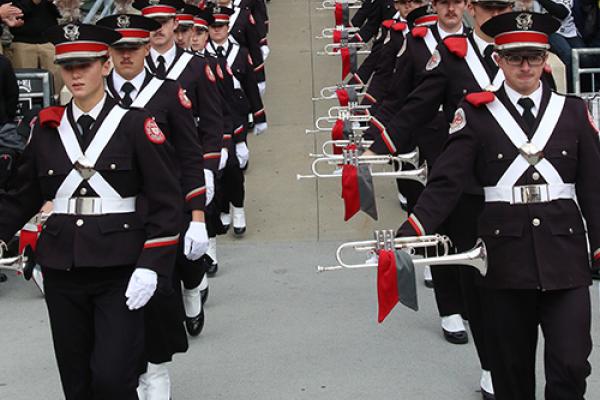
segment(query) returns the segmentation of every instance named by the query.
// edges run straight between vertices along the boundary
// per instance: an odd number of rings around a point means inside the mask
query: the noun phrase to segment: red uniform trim
[[[546,34],[538,32],[531,32],[515,31],[513,32],[508,32],[500,34],[495,37],[495,44],[499,46],[508,44],[513,43],[531,43],[548,44],[548,37]]]
[[[495,95],[493,92],[486,91],[482,92],[471,93],[465,96],[465,100],[471,104],[476,107],[480,107],[482,105],[490,103],[495,100]]]
[[[77,52],[88,52],[99,53],[108,51],[108,45],[103,43],[87,41],[75,41],[77,42],[62,43],[55,45],[55,55],[62,55],[66,53]]]
[[[162,5],[159,5],[155,6],[149,6],[142,9],[142,15],[147,16],[153,14],[171,14],[175,15],[176,13],[176,8],[168,6]]]
[[[420,223],[417,218],[414,215],[410,214],[412,215],[408,218],[408,222],[415,231],[418,237],[424,235],[424,231]]]

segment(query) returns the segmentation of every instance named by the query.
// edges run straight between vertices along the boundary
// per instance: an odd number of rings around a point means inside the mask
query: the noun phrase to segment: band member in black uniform
[[[184,257],[190,260],[197,260],[206,252],[208,245],[204,211],[206,189],[204,185],[203,156],[191,108],[191,103],[180,86],[174,81],[164,80],[150,74],[144,67],[144,60],[149,51],[149,32],[160,28],[160,23],[140,15],[116,14],[99,20],[96,24],[119,31],[124,37],[111,46],[110,52],[114,67],[107,79],[108,92],[126,107],[143,108],[150,112],[166,137],[171,149],[170,155],[184,195],[184,213],[181,219],[181,233],[186,238],[178,253],[176,265],[172,281],[172,291],[161,296],[155,296],[146,309],[146,344],[148,365],[147,372],[140,377],[139,396],[143,399],[170,398],[169,376],[166,363],[171,361],[174,353],[187,351],[188,344],[183,321],[194,336],[202,329],[204,317],[199,289],[186,291],[184,308],[180,281],[181,269],[191,267],[187,260],[181,261]],[[199,310],[191,317],[186,320],[185,310]]]
[[[155,291],[167,288],[179,239],[178,221],[181,211],[181,191],[171,168],[164,135],[147,111],[124,109],[104,91],[104,77],[109,73],[108,46],[122,36],[116,32],[95,26],[72,22],[47,30],[46,37],[55,45],[56,59],[63,79],[74,98],[66,107],[49,107],[40,112],[10,188],[0,194],[0,239],[7,242],[48,200],[53,202],[53,213],[45,223],[37,243],[36,260],[43,267],[45,292],[58,367],[66,399],[138,399],[136,391],[144,354],[144,316],[141,308],[149,301]],[[136,199],[139,195],[145,197],[150,212],[144,222],[136,213]]]
[[[187,51],[191,51],[191,39],[193,34],[194,18],[195,13],[199,11],[200,8],[187,4],[185,6],[177,10],[176,19],[177,23],[177,27],[175,30],[175,42],[177,46]]]
[[[477,92],[501,83],[504,76],[490,56],[493,39],[481,31],[481,25],[495,15],[511,12],[513,2],[509,0],[479,0],[468,5],[474,24],[473,31],[460,35],[450,35],[436,48],[427,64],[417,87],[404,98],[400,108],[393,109],[384,104],[379,110],[376,120],[368,132],[374,134],[375,143],[370,148],[379,154],[393,151],[411,140],[418,145],[420,141],[424,142],[428,139],[420,136],[421,127],[433,120],[442,106],[447,124],[453,119],[453,114],[464,95],[473,92]],[[477,218],[483,206],[482,190],[472,181],[465,190],[460,200],[444,225],[445,233],[449,235],[458,251],[464,251],[474,247],[477,236]],[[489,357],[487,357],[481,305],[481,288],[475,286],[476,271],[460,268],[460,274],[463,299],[470,327],[483,371],[480,385],[484,396],[491,398],[493,387],[489,370]],[[385,122],[378,120],[382,115]]]
[[[376,37],[380,29],[382,22],[388,19],[392,19],[396,11],[393,0],[376,0],[370,13],[367,18],[366,22],[362,25],[357,33],[352,37],[352,41],[368,43],[372,38]]]
[[[244,177],[242,169],[248,161],[249,153],[246,143],[247,128],[246,115],[251,111],[256,122],[255,129],[266,129],[266,114],[260,96],[251,58],[247,49],[230,40],[227,26],[232,10],[219,6],[212,8],[212,19],[209,23],[209,31],[210,39],[206,49],[208,53],[216,56],[220,63],[224,65],[227,73],[231,76],[233,83],[233,94],[228,101],[232,104],[234,133],[230,149],[230,155],[235,153],[236,157],[230,157],[224,171],[223,180],[224,195],[222,201],[222,223],[228,226],[230,205],[231,209],[233,230],[235,235],[242,236],[246,229],[245,213],[243,208],[245,195],[244,186]]]
[[[600,162],[600,148],[598,132],[583,101],[579,98],[555,94],[541,78],[547,56],[548,36],[557,30],[560,23],[549,15],[516,12],[498,16],[483,25],[482,31],[495,38],[495,59],[506,78],[498,90],[469,94],[458,106],[450,130],[451,134],[413,213],[398,231],[401,236],[421,235],[435,231],[451,211],[469,182],[476,182],[484,189],[485,205],[478,222],[478,233],[487,247],[488,271],[480,283],[487,288],[483,293],[487,340],[489,344],[492,375],[497,400],[535,399],[535,361],[539,327],[544,335],[545,399],[584,399],[586,380],[591,370],[588,359],[592,346],[590,331],[590,302],[591,266],[597,268],[600,263],[600,200],[598,166]]]
[[[233,8],[237,7],[249,10],[256,24],[256,27],[260,40],[261,51],[263,56],[263,60],[265,62],[270,52],[268,45],[268,41],[267,37],[269,29],[269,20],[267,8],[264,0],[233,0],[232,4]]]

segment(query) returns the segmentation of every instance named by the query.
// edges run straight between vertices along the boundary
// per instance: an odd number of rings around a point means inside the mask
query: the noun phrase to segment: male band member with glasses
[[[73,99],[66,107],[49,107],[40,112],[18,167],[17,175],[6,192],[0,194],[0,239],[6,241],[34,215],[46,201],[53,201],[53,213],[44,224],[37,245],[36,260],[43,268],[45,293],[57,362],[66,399],[138,399],[136,388],[144,351],[144,317],[142,309],[157,290],[164,290],[172,269],[178,241],[181,191],[171,170],[164,135],[147,111],[124,109],[105,92],[104,77],[109,74],[108,46],[122,37],[118,32],[95,26],[72,22],[49,29],[44,35],[55,45],[57,65]],[[144,221],[136,212],[137,197],[144,197],[150,212]]]
[[[513,0],[479,0],[470,2],[467,6],[474,23],[473,30],[459,35],[450,35],[434,50],[417,86],[404,99],[400,106],[382,106],[367,133],[373,135],[375,142],[369,149],[376,153],[394,153],[405,143],[417,143],[424,142],[429,138],[420,136],[421,127],[433,120],[442,108],[447,126],[453,119],[458,104],[466,94],[496,87],[503,82],[504,76],[491,56],[493,49],[493,39],[481,30],[481,26],[491,18],[512,11]],[[449,235],[458,251],[465,251],[475,246],[477,235],[477,218],[483,206],[482,189],[474,182],[469,182],[455,208],[444,225],[445,233]],[[491,397],[493,390],[489,369],[489,357],[487,357],[480,296],[483,289],[475,285],[476,271],[460,268],[460,275],[464,301],[471,330],[483,371],[480,385],[484,396]],[[437,169],[435,164],[431,170]]]
[[[587,360],[592,347],[590,332],[590,301],[591,267],[600,267],[600,200],[598,166],[600,162],[600,146],[598,132],[583,101],[579,98],[555,94],[541,78],[547,57],[548,36],[557,30],[560,23],[549,15],[524,12],[515,12],[494,17],[480,29],[495,40],[495,59],[506,78],[497,90],[470,94],[460,103],[450,128],[450,137],[413,212],[397,233],[401,236],[422,235],[434,231],[450,213],[469,183],[474,181],[483,188],[485,203],[479,219],[477,233],[487,246],[488,270],[481,283],[486,289],[482,297],[492,377],[497,400],[532,399],[536,398],[535,363],[539,327],[544,335],[545,394],[547,399],[584,399],[586,380],[591,370]]]

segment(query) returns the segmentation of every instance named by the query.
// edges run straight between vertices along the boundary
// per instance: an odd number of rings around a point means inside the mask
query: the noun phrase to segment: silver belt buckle
[[[519,187],[521,194],[521,203],[540,203],[548,200],[542,198],[542,193],[544,188],[548,191],[547,185],[528,185],[524,186]],[[546,199],[549,197],[546,195]]]
[[[95,213],[94,207],[97,199],[81,197],[76,197],[78,198],[74,198],[75,202],[75,214],[86,215],[96,214]]]

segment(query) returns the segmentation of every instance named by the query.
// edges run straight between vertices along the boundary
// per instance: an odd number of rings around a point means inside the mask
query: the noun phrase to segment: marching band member
[[[57,362],[66,399],[138,399],[136,388],[144,351],[144,315],[142,309],[156,291],[167,290],[179,237],[179,221],[181,210],[181,192],[171,168],[164,134],[146,111],[123,108],[105,92],[104,77],[109,74],[108,46],[122,37],[119,33],[97,26],[70,22],[47,30],[47,37],[54,44],[62,78],[74,97],[65,107],[50,107],[40,111],[29,142],[19,163],[17,174],[8,191],[0,193],[0,239],[6,241],[34,215],[46,201],[53,201],[53,212],[44,224],[37,245],[36,260],[43,268],[45,293]],[[143,221],[136,212],[137,197],[144,197],[150,212]],[[70,17],[76,20],[77,4]]]
[[[199,9],[197,7],[187,4],[185,4],[182,8],[178,9],[176,15],[177,27],[175,30],[175,44],[179,47],[187,51],[191,51],[191,42],[193,33],[194,21],[194,16]]]
[[[506,78],[496,90],[470,94],[459,104],[450,128],[450,137],[413,212],[397,233],[401,236],[422,235],[434,231],[451,212],[471,181],[484,188],[485,202],[478,224],[477,234],[485,241],[488,255],[488,272],[480,282],[486,289],[483,293],[484,314],[493,383],[497,400],[535,399],[535,362],[539,326],[543,332],[545,341],[546,399],[584,399],[586,379],[591,370],[588,359],[592,346],[590,331],[590,294],[591,274],[584,218],[587,226],[592,266],[597,268],[600,263],[599,177],[596,171],[600,161],[600,149],[598,132],[583,101],[579,98],[556,94],[541,77],[547,57],[548,36],[558,29],[560,23],[548,15],[523,12],[515,12],[497,16],[481,26],[481,30],[495,40],[495,60]]]
[[[182,188],[184,213],[181,218],[181,235],[185,237],[176,257],[197,261],[208,249],[208,240],[204,219],[204,205],[212,199],[205,198],[204,176],[202,151],[194,121],[191,102],[176,82],[159,78],[149,73],[144,66],[144,60],[149,51],[149,33],[161,27],[159,23],[143,16],[120,13],[99,20],[97,24],[120,32],[124,38],[111,45],[110,53],[114,68],[107,80],[108,92],[126,107],[143,108],[150,112],[165,135],[171,148],[169,155]],[[202,308],[197,318],[186,318],[184,311],[194,309],[201,299],[190,296],[185,297],[186,303],[184,308],[180,278],[183,268],[190,267],[190,263],[178,261],[175,265],[170,292],[154,297],[145,309],[147,372],[141,376],[138,391],[140,398],[149,400],[170,398],[169,374],[166,363],[171,361],[173,354],[187,351],[188,343],[183,321],[187,324],[191,334],[199,334],[204,324],[204,313]]]
[[[178,0],[136,0],[132,6],[142,11],[142,15],[155,20],[161,24],[161,28],[150,33],[150,51],[146,59],[146,66],[156,75],[177,81],[185,91],[185,95],[191,101],[193,114],[196,119],[200,140],[204,150],[204,170],[206,182],[214,182],[214,177],[220,163],[224,163],[227,154],[221,151],[222,147],[223,129],[222,100],[219,93],[215,76],[209,64],[204,59],[195,56],[176,46],[174,39],[176,29],[178,24],[175,18],[177,9],[183,8],[183,3]],[[185,310],[188,332],[193,335],[199,334],[202,324],[202,306],[200,300],[201,290],[206,290],[203,282],[208,267],[203,259],[192,261],[182,257],[179,261],[189,266],[181,268],[184,287],[184,304],[196,304],[192,307]],[[215,185],[207,185],[207,189]]]
[[[232,224],[234,233],[238,236],[244,235],[246,228],[245,213],[243,208],[245,194],[243,169],[247,164],[249,156],[248,148],[246,143],[247,127],[246,115],[251,111],[256,122],[255,130],[265,130],[267,127],[265,111],[260,96],[251,57],[248,50],[231,40],[228,30],[229,17],[234,13],[231,9],[217,6],[211,9],[212,18],[209,22],[209,31],[210,39],[205,50],[210,54],[214,55],[230,76],[233,84],[233,90],[229,100],[233,113],[234,133],[229,152],[235,151],[236,157],[229,158],[222,177],[224,190],[221,209],[222,213],[221,220],[225,226]],[[230,215],[230,204],[231,206],[232,222]]]

